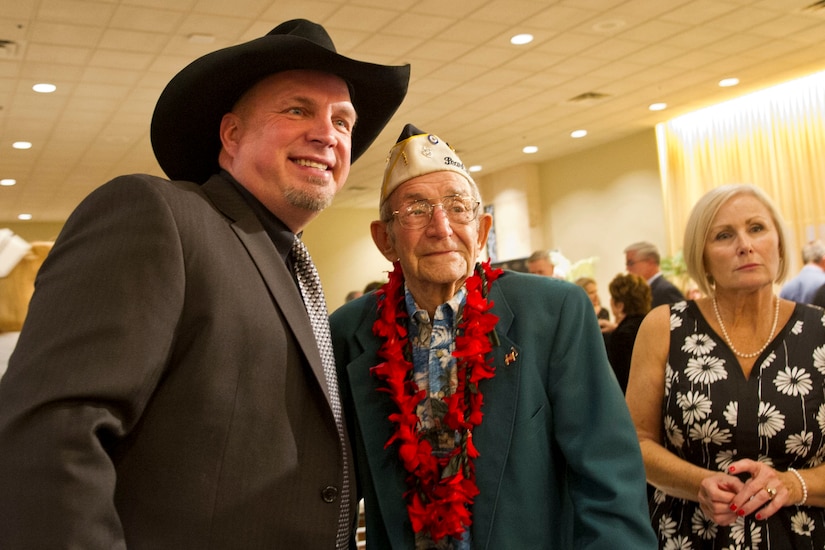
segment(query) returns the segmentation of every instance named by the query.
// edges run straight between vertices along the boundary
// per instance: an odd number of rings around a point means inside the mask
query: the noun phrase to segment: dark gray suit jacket
[[[343,470],[340,447],[313,333],[298,290],[281,257],[247,203],[229,180],[217,175],[201,186],[142,175],[120,177],[96,190],[74,211],[38,276],[30,312],[0,388],[0,548],[173,549],[333,548],[340,500],[325,501],[353,470]]]
[[[651,284],[652,302],[651,308],[657,307],[658,305],[676,303],[685,299],[680,290],[662,275],[660,275],[653,280]]]

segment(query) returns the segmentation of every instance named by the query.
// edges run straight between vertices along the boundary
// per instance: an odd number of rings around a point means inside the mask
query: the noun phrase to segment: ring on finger
[[[770,487],[765,487],[764,489],[768,494],[770,499],[773,500],[777,493],[777,489]]]

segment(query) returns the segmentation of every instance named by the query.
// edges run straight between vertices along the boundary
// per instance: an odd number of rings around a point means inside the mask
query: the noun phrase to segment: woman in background
[[[575,280],[575,284],[583,288],[587,294],[593,306],[598,319],[603,320],[609,320],[610,316],[609,311],[605,308],[601,306],[596,281],[589,277],[581,277]]]
[[[633,349],[637,334],[642,321],[651,308],[652,295],[650,287],[642,277],[632,274],[619,274],[609,283],[610,305],[616,324],[616,328],[610,332],[605,334],[605,340],[608,357],[623,392],[626,391]]]
[[[726,185],[711,190],[695,204],[685,231],[684,255],[689,273],[707,297],[657,307],[647,315],[638,333],[626,398],[638,432],[648,481],[657,488],[651,500],[652,522],[662,548],[825,549],[825,385],[825,314],[821,309],[780,299],[773,290],[786,274],[788,247],[780,214],[765,193],[752,185]]]

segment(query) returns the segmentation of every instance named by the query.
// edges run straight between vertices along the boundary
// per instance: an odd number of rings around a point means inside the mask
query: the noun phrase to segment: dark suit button
[[[322,490],[321,495],[324,501],[328,503],[332,503],[335,502],[338,496],[338,488],[334,486],[327,486]]]

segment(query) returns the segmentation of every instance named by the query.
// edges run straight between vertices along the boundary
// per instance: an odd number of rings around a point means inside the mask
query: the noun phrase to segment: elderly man
[[[526,262],[527,268],[529,273],[550,277],[554,276],[555,266],[551,259],[549,251],[545,250],[536,250],[527,258]]]
[[[39,274],[28,317],[0,387],[0,548],[165,549],[347,549],[356,512],[352,458],[340,405],[332,355],[323,351],[330,340],[323,295],[298,235],[343,186],[352,163],[366,150],[401,103],[406,91],[410,66],[388,68],[340,56],[323,27],[302,19],[281,24],[264,37],[202,56],[175,75],[159,98],[152,122],[152,142],[159,164],[175,182],[147,175],[122,176],[100,187],[73,212]]]
[[[652,289],[652,309],[659,305],[679,302],[685,299],[681,291],[663,276],[660,269],[660,255],[656,246],[651,243],[643,241],[628,245],[624,250],[626,261],[626,268],[628,273],[638,275],[645,279]]]
[[[477,262],[492,224],[491,216],[479,211],[481,200],[478,188],[453,150],[442,139],[407,125],[389,156],[380,196],[380,220],[371,223],[372,238],[383,255],[395,265],[389,281],[381,290],[344,305],[332,315],[331,324],[342,395],[353,435],[357,474],[366,504],[366,540],[377,548],[410,549],[448,548],[639,549],[656,547],[647,511],[644,475],[638,444],[623,397],[608,363],[591,302],[579,287],[556,279],[496,270]]]

